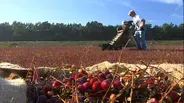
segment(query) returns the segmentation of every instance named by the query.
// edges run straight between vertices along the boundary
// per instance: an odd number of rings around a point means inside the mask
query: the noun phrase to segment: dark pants
[[[136,42],[137,49],[140,49],[147,50],[146,40],[144,39],[146,39],[145,35],[145,31],[143,31],[137,30],[139,31],[135,31],[134,38]]]

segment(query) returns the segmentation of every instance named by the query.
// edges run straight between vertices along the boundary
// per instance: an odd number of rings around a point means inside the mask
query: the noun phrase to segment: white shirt
[[[135,26],[136,24],[136,27],[138,30],[141,24],[141,20],[139,16],[140,15],[135,15],[133,18],[133,22]]]

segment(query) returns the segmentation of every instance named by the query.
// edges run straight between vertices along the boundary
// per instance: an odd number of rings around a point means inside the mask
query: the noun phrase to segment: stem
[[[132,72],[132,81],[131,88],[130,99],[130,103],[132,103],[132,100],[133,90],[134,78],[134,74]]]
[[[159,102],[162,102],[165,97],[171,92],[175,85],[179,83],[181,79],[180,80],[172,85],[171,83],[170,87],[169,85],[170,89],[167,89],[161,98]],[[167,90],[168,90],[168,91],[167,92]]]
[[[64,100],[60,97],[61,96],[57,94],[58,98],[64,103],[66,103],[65,100]]]
[[[62,82],[54,77],[55,76],[50,75],[51,78],[57,81],[66,87],[66,85]]]
[[[181,96],[177,102],[178,103],[180,103],[181,98]]]
[[[116,76],[114,75],[113,79],[111,83],[106,92],[101,101],[101,103],[103,103],[104,100],[112,85],[114,81]],[[121,51],[120,55],[118,59],[118,60],[120,64],[121,58],[121,54],[122,56],[123,51],[125,48],[125,47],[121,49]],[[117,73],[119,68],[118,69],[118,65],[116,69],[115,68],[115,73],[113,74],[116,74]]]
[[[28,77],[30,74],[34,75],[30,72],[33,71],[33,68],[32,67],[35,57],[33,57],[30,64],[30,68],[32,68],[31,70],[28,70],[26,75],[26,79],[28,79]]]

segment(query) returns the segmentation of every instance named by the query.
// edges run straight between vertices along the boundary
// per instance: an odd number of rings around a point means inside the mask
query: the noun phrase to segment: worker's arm
[[[145,25],[144,24],[139,16],[137,16],[137,17],[140,22],[139,28],[141,28]]]
[[[143,22],[142,22],[140,17],[138,16],[140,15],[136,15],[136,20],[138,21],[134,24],[135,26],[135,28],[139,29],[143,27]]]
[[[140,27],[141,29],[144,25],[144,24],[141,20]]]

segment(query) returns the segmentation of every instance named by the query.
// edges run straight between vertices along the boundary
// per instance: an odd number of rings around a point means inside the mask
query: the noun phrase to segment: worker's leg
[[[146,39],[145,32],[142,32],[141,40],[142,44],[142,48],[143,50],[147,50]]]
[[[140,40],[140,32],[139,31],[135,31],[134,37],[136,42],[137,49],[141,49]]]

